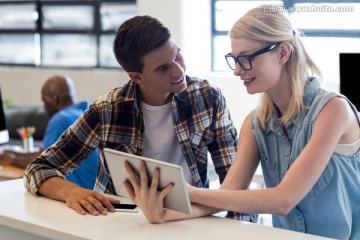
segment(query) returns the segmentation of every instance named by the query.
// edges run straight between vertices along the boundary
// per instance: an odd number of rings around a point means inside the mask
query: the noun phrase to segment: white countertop
[[[0,239],[10,239],[21,239],[25,236],[29,239],[97,239],[101,240],[112,239],[124,239],[128,240],[135,239],[169,239],[174,240],[179,239],[183,240],[216,239],[220,240],[237,238],[254,240],[275,239],[309,240],[324,239],[320,237],[249,223],[213,216],[189,220],[179,221],[161,224],[149,224],[141,213],[126,213],[122,212],[110,213],[106,216],[79,215],[73,210],[67,207],[65,203],[41,197],[35,197],[25,190],[22,179],[0,182]]]

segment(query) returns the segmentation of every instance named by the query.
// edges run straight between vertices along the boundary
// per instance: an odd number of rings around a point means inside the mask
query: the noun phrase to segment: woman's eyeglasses
[[[231,55],[231,53],[226,54],[225,57],[227,63],[229,67],[233,70],[235,70],[236,66],[236,63],[238,63],[243,70],[248,71],[252,69],[252,65],[251,60],[257,56],[273,50],[281,43],[277,43],[272,45],[271,45],[259,50],[252,54],[248,55],[240,55],[235,57]]]

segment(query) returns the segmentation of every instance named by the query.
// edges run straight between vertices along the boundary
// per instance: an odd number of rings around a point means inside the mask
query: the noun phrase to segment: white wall
[[[57,74],[62,74],[70,76],[74,81],[78,100],[83,100],[85,99],[90,101],[94,100],[99,96],[104,94],[112,88],[124,84],[129,79],[124,71],[84,70],[54,69],[29,68],[21,67],[23,68],[15,67],[0,67],[0,83],[3,99],[7,99],[17,104],[42,104],[41,99],[41,87],[48,77]]]

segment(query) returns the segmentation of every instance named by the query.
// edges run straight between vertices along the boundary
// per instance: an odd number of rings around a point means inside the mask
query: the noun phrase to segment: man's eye
[[[162,66],[158,68],[157,71],[162,72],[160,71],[165,71],[167,68],[167,66]]]

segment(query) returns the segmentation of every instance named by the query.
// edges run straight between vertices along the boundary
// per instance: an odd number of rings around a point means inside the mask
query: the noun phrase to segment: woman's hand
[[[130,181],[124,181],[124,185],[131,199],[142,211],[147,219],[149,223],[162,223],[165,221],[166,211],[167,211],[164,207],[164,199],[167,194],[172,190],[174,184],[169,184],[163,190],[158,191],[159,179],[160,172],[158,168],[153,171],[153,176],[151,180],[151,186],[148,185],[148,177],[145,162],[139,162],[140,178],[138,181],[138,177],[128,162],[125,162],[124,166],[129,176]]]

